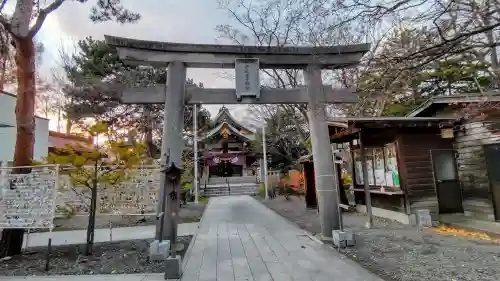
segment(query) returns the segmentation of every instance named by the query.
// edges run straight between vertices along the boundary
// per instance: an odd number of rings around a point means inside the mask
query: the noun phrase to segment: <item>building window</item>
[[[399,175],[396,154],[396,147],[395,143],[391,143],[382,147],[366,148],[365,154],[368,173],[368,181],[370,186],[400,187]],[[354,157],[354,164],[356,185],[364,185],[361,154],[358,148],[358,150],[353,151]]]

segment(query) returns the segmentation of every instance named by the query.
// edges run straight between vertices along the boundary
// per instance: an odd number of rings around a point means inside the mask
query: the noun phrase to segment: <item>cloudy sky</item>
[[[70,52],[74,51],[74,43],[78,40],[91,36],[96,39],[103,39],[104,34],[148,40],[167,41],[185,43],[228,43],[219,39],[215,28],[217,24],[232,23],[227,11],[218,8],[217,0],[121,0],[126,7],[141,14],[142,18],[138,23],[124,25],[113,23],[94,24],[88,19],[90,8],[96,0],[90,0],[84,4],[74,1],[67,1],[57,10],[49,15],[37,36],[37,41],[43,42],[45,49],[43,57],[41,71],[43,76],[51,77],[51,71],[58,66],[59,54],[61,47]],[[225,87],[234,87],[234,82],[223,77],[229,73],[223,71],[211,69],[188,69],[187,76],[198,82],[202,82],[206,88]],[[241,120],[244,112],[243,107],[228,106],[236,118]],[[221,106],[207,106],[214,116]]]

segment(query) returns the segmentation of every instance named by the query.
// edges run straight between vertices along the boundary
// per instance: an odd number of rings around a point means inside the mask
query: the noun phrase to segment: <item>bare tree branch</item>
[[[38,16],[34,24],[29,31],[28,36],[29,38],[33,38],[37,33],[39,31],[47,16],[49,14],[54,11],[62,5],[65,1],[66,0],[55,0],[55,1],[45,8],[40,10],[38,14]]]

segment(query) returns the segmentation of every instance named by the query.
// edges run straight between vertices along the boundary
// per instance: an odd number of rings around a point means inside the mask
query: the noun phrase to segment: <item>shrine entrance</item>
[[[153,87],[125,89],[121,101],[130,104],[164,104],[163,136],[161,150],[161,162],[163,173],[161,179],[161,192],[159,199],[158,213],[166,216],[158,220],[156,240],[166,239],[176,241],[176,215],[179,209],[180,176],[181,159],[184,143],[182,132],[184,127],[184,104],[307,104],[315,174],[315,184],[317,193],[322,236],[328,239],[332,237],[332,230],[340,228],[338,205],[338,181],[333,163],[325,110],[325,103],[352,103],[358,100],[352,89],[333,89],[332,85],[323,85],[321,69],[337,69],[355,66],[370,48],[369,44],[317,47],[294,47],[290,46],[278,47],[185,44],[148,41],[109,36],[105,36],[106,43],[117,49],[119,56],[125,63],[137,65],[150,65],[156,67],[168,67],[167,76],[167,85],[157,85]],[[235,68],[235,88],[227,89],[200,88],[195,86],[186,87],[186,67],[195,68]],[[298,69],[303,71],[305,86],[290,89],[261,87],[259,73],[260,69]],[[223,168],[222,173],[228,173],[229,169]]]
[[[242,176],[242,171],[241,166],[231,164],[230,161],[223,161],[216,166],[215,167],[215,171],[210,173],[211,178],[212,177],[225,177]]]
[[[231,163],[227,163],[230,161],[223,161],[223,162],[219,164],[219,170],[220,176],[225,177],[229,177],[233,176],[233,171]]]
[[[242,171],[241,166],[231,164],[229,161],[222,161],[218,164],[210,167],[209,170],[209,176],[212,177],[227,177],[238,176],[242,176]]]

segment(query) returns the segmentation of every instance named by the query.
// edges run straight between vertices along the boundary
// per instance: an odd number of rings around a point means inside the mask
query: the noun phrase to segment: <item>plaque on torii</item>
[[[260,90],[259,67],[259,60],[254,58],[242,58],[244,59],[237,58],[235,61],[235,81],[236,89],[235,87],[237,101],[240,102],[245,98],[250,98],[250,100],[260,100]]]
[[[149,41],[109,36],[105,36],[106,43],[117,49],[120,59],[131,65],[150,65],[156,67],[167,67],[167,85],[158,85],[153,87],[128,89],[123,92],[121,102],[129,104],[165,104],[162,146],[162,159],[166,159],[167,151],[171,151],[168,165],[172,163],[180,165],[183,146],[182,133],[185,104],[307,104],[315,172],[315,182],[318,195],[321,233],[325,238],[332,237],[332,230],[340,227],[338,204],[338,183],[332,155],[324,152],[331,150],[328,129],[326,122],[325,103],[352,103],[359,100],[352,89],[335,89],[330,85],[322,85],[321,69],[337,69],[355,66],[370,48],[369,44],[314,47],[309,46],[299,47],[286,46],[278,47],[196,44],[187,44]],[[234,68],[236,72],[236,87],[229,89],[215,89],[186,86],[186,68]],[[305,86],[289,89],[271,89],[259,87],[259,69],[303,69]],[[172,215],[167,213],[163,222],[170,230],[175,223]],[[165,174],[161,181],[162,187],[167,186]],[[156,240],[160,236],[157,225]],[[170,189],[180,189],[178,184]],[[176,204],[179,202],[170,202],[167,204]]]

